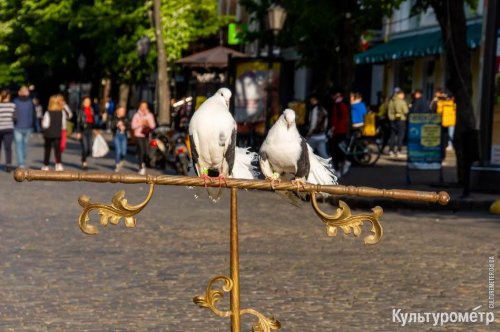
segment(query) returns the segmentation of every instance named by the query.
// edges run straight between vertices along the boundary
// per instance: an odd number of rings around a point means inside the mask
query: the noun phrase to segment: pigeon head
[[[232,95],[231,91],[227,88],[220,88],[216,93],[216,95],[220,95],[224,101],[227,107],[229,108],[229,102]]]
[[[282,116],[283,120],[285,123],[287,127],[287,129],[289,129],[293,126],[295,125],[295,120],[296,116],[294,111],[291,109],[285,109]]]

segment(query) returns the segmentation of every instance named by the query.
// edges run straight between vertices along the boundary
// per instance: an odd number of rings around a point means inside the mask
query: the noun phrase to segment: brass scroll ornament
[[[379,242],[383,235],[383,229],[378,219],[383,215],[383,210],[379,205],[372,209],[372,214],[352,215],[350,208],[345,202],[339,200],[339,206],[336,210],[335,214],[331,215],[324,212],[319,208],[316,197],[316,192],[311,192],[311,203],[315,212],[326,225],[328,236],[337,236],[337,228],[339,228],[346,234],[350,234],[352,232],[357,238],[361,233],[361,227],[364,221],[368,221],[372,224],[371,235],[366,236],[364,239],[365,244],[375,244]]]
[[[148,204],[152,197],[154,192],[154,184],[151,183],[147,197],[143,202],[137,205],[129,205],[125,196],[125,191],[122,190],[118,192],[113,196],[111,205],[99,203],[92,203],[89,197],[85,195],[80,196],[78,200],[79,204],[84,208],[79,218],[79,226],[82,232],[91,235],[98,234],[97,227],[88,223],[90,219],[88,214],[93,210],[97,210],[100,217],[100,224],[106,226],[110,223],[116,226],[123,217],[126,228],[135,227],[136,223],[135,215],[142,211],[143,208]]]
[[[232,315],[232,311],[222,311],[216,307],[217,302],[223,298],[225,292],[230,292],[233,287],[233,281],[227,276],[220,275],[215,277],[210,280],[206,289],[204,296],[198,296],[193,298],[193,302],[201,308],[206,308],[211,310],[216,315],[220,317],[228,317]],[[272,330],[276,330],[281,328],[281,323],[272,317],[270,318],[266,317],[255,310],[250,308],[240,310],[241,315],[247,314],[254,315],[258,320],[257,324],[252,327],[252,332],[269,332]],[[214,288],[214,284],[218,282],[223,282],[221,289]]]

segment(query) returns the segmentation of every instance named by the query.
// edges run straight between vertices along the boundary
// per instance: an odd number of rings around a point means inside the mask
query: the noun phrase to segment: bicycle
[[[369,166],[374,165],[378,161],[380,157],[382,152],[380,143],[380,139],[375,136],[372,138],[364,137],[359,130],[356,130],[348,137],[343,141],[339,143],[339,147],[348,159],[358,165],[365,166]]]

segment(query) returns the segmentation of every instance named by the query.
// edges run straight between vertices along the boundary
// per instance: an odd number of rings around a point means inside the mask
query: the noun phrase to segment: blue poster
[[[409,114],[408,139],[408,169],[427,170],[435,170],[441,168],[441,115],[434,113]]]

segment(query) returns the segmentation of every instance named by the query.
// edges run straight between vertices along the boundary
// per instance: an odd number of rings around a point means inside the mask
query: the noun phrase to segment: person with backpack
[[[446,151],[450,141],[450,136],[452,136],[454,127],[456,122],[456,105],[453,98],[448,97],[442,88],[437,88],[435,92],[434,98],[431,102],[430,107],[430,111],[441,115],[441,152],[442,162],[444,162],[446,158]]]
[[[64,105],[58,96],[50,96],[48,107],[43,117],[42,121],[42,125],[44,141],[44,160],[43,162],[44,166],[40,169],[47,172],[49,169],[50,152],[52,148],[54,149],[55,161],[55,171],[64,171],[61,159],[61,141],[63,125],[66,121],[66,114],[64,111]]]
[[[318,95],[311,95],[309,100],[312,108],[309,114],[309,129],[307,133],[307,142],[320,157],[327,159],[328,155],[326,147],[326,139],[327,141],[326,132],[328,120],[327,117],[327,112],[324,107],[320,105]]]
[[[397,90],[395,94],[389,102],[387,112],[391,127],[391,134],[389,142],[390,150],[390,157],[398,157],[402,150],[402,147],[405,136],[406,130],[406,123],[407,115],[409,111],[408,105],[405,100],[405,93],[401,90]]]

